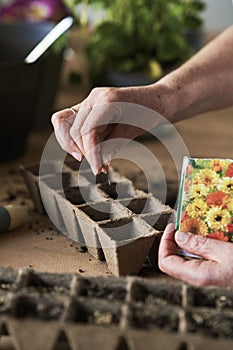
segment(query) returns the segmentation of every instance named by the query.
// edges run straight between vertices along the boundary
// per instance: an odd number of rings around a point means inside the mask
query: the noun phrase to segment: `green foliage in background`
[[[193,53],[193,49],[189,43],[185,34],[188,32],[197,30],[202,26],[201,13],[204,8],[204,3],[200,0],[88,0],[83,1],[75,0],[65,0],[72,5],[82,3],[84,11],[86,5],[102,5],[106,11],[106,16],[94,28],[87,51],[87,56],[89,60],[92,80],[95,82],[101,82],[101,78],[109,71],[116,71],[127,72],[138,71],[143,72],[153,79],[159,78],[165,71],[182,63]]]

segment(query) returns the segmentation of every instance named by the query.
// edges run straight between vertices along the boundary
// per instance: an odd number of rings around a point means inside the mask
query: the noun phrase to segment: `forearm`
[[[163,78],[157,83],[164,88],[168,88],[169,94],[168,98],[165,98],[169,104],[167,114],[168,119],[173,122],[199,114],[211,110],[223,108],[233,105],[233,25],[208,44],[188,61],[179,68]],[[157,91],[155,83],[153,87]]]

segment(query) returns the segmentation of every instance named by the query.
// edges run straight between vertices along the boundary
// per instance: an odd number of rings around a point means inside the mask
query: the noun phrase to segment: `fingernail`
[[[188,236],[188,234],[184,232],[180,231],[177,231],[176,234],[176,240],[179,242],[183,242],[187,240]]]
[[[105,167],[104,166],[101,170],[101,171],[103,174],[107,174],[107,171]]]
[[[172,223],[169,223],[166,227],[164,233],[168,233],[169,232],[174,231],[175,227],[176,226]]]
[[[95,176],[99,175],[101,171],[101,169],[98,169],[92,166],[91,167],[92,171]]]
[[[109,165],[105,164],[104,165],[101,170],[102,173],[107,174],[109,170]]]
[[[104,157],[104,163],[110,165],[110,163],[112,159],[112,157],[110,153],[106,153],[106,155]]]
[[[80,152],[74,151],[76,152],[72,152],[72,156],[79,161],[83,160],[82,159],[82,156]]]

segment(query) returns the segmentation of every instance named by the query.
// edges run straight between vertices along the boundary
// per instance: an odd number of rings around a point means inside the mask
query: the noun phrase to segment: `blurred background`
[[[232,2],[231,0],[225,0],[221,1],[215,0],[205,0],[206,7],[202,15],[204,23],[204,30],[208,33],[217,33],[222,30],[231,25],[232,25],[233,21]]]
[[[31,205],[31,198],[19,169],[19,165],[32,165],[39,162],[48,139],[53,131],[50,120],[53,112],[62,108],[70,107],[85,98],[94,86],[108,85],[121,86],[155,83],[161,77],[181,64],[220,32],[233,23],[233,9],[231,0],[60,0],[0,0],[0,156],[0,204],[10,204]],[[87,255],[77,251],[76,247],[52,229],[48,218],[30,210],[28,229],[24,227],[17,232],[7,233],[0,236],[0,264],[16,267],[28,266],[40,270],[55,272],[73,272],[77,270],[77,263],[88,274],[106,274],[104,264],[97,266],[97,262],[81,264]],[[160,200],[164,193],[163,181],[165,177],[167,194],[165,204],[175,207],[180,179],[178,172],[179,168],[164,144],[176,145],[176,140],[170,124],[167,129],[159,129],[162,142],[155,138],[144,137],[139,141],[154,154],[158,163],[144,157],[132,147],[127,159],[114,159],[112,165],[123,175],[131,179],[136,188],[147,191],[148,187],[144,172],[145,168],[149,176],[151,191]],[[211,112],[174,124],[192,157],[232,158],[233,150],[232,138],[233,108]],[[33,55],[33,60],[26,59],[38,43],[41,55]],[[143,170],[134,162],[131,153],[144,161]]]
[[[50,117],[54,111],[77,103],[87,96],[93,86],[121,86],[147,84],[154,82],[181,64],[221,31],[233,23],[233,9],[231,0],[109,0],[0,0],[0,42],[1,46],[0,61],[1,84],[0,91],[1,114],[0,123],[0,147],[6,151],[0,157],[0,161],[14,159],[24,154],[31,131],[36,132],[47,129],[51,130]],[[25,62],[25,58],[62,19],[71,17],[73,21],[72,27],[63,30],[64,34],[59,36],[45,52],[32,63]]]

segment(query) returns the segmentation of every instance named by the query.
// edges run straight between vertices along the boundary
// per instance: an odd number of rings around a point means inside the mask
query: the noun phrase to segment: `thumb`
[[[179,247],[193,254],[198,255],[206,259],[216,261],[222,261],[226,259],[228,249],[232,251],[232,243],[229,243],[222,241],[214,239],[208,238],[208,236],[203,236],[190,233],[186,233],[181,231],[177,231],[175,235],[175,240]]]

